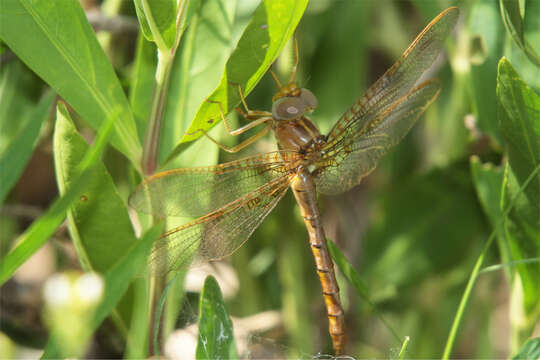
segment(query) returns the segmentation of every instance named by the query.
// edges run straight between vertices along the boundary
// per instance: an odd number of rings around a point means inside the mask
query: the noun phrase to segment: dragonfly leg
[[[220,110],[220,116],[228,133],[233,136],[236,136],[254,127],[259,125],[272,119],[272,115],[270,112],[262,111],[250,111],[246,104],[247,113],[240,112],[241,115],[251,122],[237,129],[232,130],[225,115],[221,102],[207,99],[206,102],[217,104]],[[241,92],[240,92],[242,99],[244,98]],[[246,100],[241,100],[244,102]]]
[[[263,129],[247,139],[236,145],[232,147],[227,146],[222,144],[216,140],[204,130],[202,129],[197,130],[196,132],[200,132],[219,147],[223,150],[230,153],[235,153],[255,142],[267,134],[270,129],[270,125],[266,123],[266,125]],[[195,133],[191,133],[187,135],[191,135]],[[247,124],[249,125],[253,123]]]
[[[246,101],[241,85],[237,83],[231,83],[232,85],[236,85],[238,89],[239,97],[240,95],[241,102],[245,110],[245,113],[240,107],[236,107],[236,111],[243,117],[247,120],[253,120],[261,117],[265,117],[272,116],[272,113],[267,111],[251,110],[249,108]]]
[[[297,69],[299,61],[298,46],[296,35],[296,34],[293,36],[294,46],[294,52],[295,62],[292,68],[288,83],[289,84],[291,84],[294,80],[296,76]],[[282,87],[281,83],[279,79],[272,69],[270,69],[269,72],[273,79],[277,85],[277,86],[280,90]]]
[[[295,62],[292,68],[290,77],[289,78],[289,84],[293,82],[296,76],[297,69],[299,62],[298,44],[297,41],[296,35],[295,33],[293,37],[294,41],[294,52]]]

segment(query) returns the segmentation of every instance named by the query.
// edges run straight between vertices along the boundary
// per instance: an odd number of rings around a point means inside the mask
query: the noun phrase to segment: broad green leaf
[[[499,112],[500,129],[505,141],[505,147],[508,154],[508,165],[504,184],[503,209],[507,207],[513,200],[515,203],[505,222],[505,233],[513,260],[523,260],[540,256],[540,229],[537,224],[540,214],[540,176],[536,175],[521,194],[520,188],[540,164],[540,98],[519,76],[513,68],[509,61],[504,58],[499,62],[497,93],[499,102],[504,111]],[[534,326],[540,313],[540,264],[536,263],[516,265],[521,283],[518,292],[519,302],[522,302],[523,309],[521,313],[523,317],[514,322],[520,338],[528,337]]]
[[[231,55],[228,60],[218,86],[208,98],[211,102],[206,101],[201,104],[187,132],[182,139],[168,159],[176,155],[181,149],[179,145],[185,142],[192,141],[201,136],[200,130],[208,130],[220,121],[220,103],[225,115],[237,106],[240,102],[240,97],[238,89],[238,84],[242,89],[245,97],[249,94],[269,68],[293,33],[307,5],[307,0],[289,0],[279,1],[265,0],[258,7],[238,43],[236,48]]]
[[[87,185],[86,189],[79,199],[73,203],[68,212],[68,228],[78,256],[84,270],[103,273],[111,267],[117,260],[120,253],[131,246],[136,238],[128,215],[127,208],[117,191],[112,179],[104,165],[100,161],[87,175]],[[89,147],[85,140],[79,135],[69,117],[63,115],[57,119],[54,137],[54,150],[56,175],[59,189],[61,195],[65,194],[70,188],[77,175],[77,167]]]
[[[154,92],[155,74],[157,63],[157,51],[155,46],[152,42],[148,41],[139,33],[136,50],[134,71],[133,71],[129,96],[130,103],[137,126],[138,136],[143,141],[150,109],[152,102],[152,97]]]
[[[108,141],[114,122],[115,118],[111,117],[104,123],[103,128],[99,131],[98,136],[94,144],[85,155],[78,167],[77,176],[70,188],[64,195],[57,199],[41,217],[37,220],[21,235],[16,240],[17,245],[4,257],[0,263],[0,285],[6,282],[13,273],[49,239],[61,224],[64,219],[69,208],[74,202],[82,196],[89,183],[89,176],[92,172],[92,167],[96,165]],[[57,109],[57,117],[69,117],[69,113],[63,104],[59,103]]]
[[[473,3],[470,10],[468,27],[471,35],[471,40],[478,45],[477,53],[471,59],[471,82],[474,98],[476,103],[477,123],[478,128],[492,137],[501,143],[501,139],[496,121],[497,117],[497,108],[492,105],[496,103],[496,79],[495,75],[498,61],[502,54],[503,47],[504,33],[500,19],[500,13],[496,2],[492,0],[481,0]]]
[[[196,113],[199,106],[218,84],[222,72],[233,45],[232,40],[232,33],[237,2],[230,0],[208,0],[201,3],[195,14],[179,48],[171,72],[170,85],[164,115],[160,143],[159,164],[163,163],[174,147],[184,134]],[[180,163],[176,158],[174,162],[177,167]],[[217,148],[213,143],[213,147]]]
[[[540,162],[540,97],[521,79],[508,60],[504,57],[499,63],[497,81],[497,91],[498,99],[506,112],[500,114],[500,128],[505,140],[511,167],[520,185]],[[540,177],[536,177],[524,192],[532,204],[536,204],[536,209],[540,210]]]
[[[512,356],[512,360],[536,360],[540,358],[540,337],[536,337],[538,338],[533,338],[526,341],[526,342],[520,350],[518,354],[513,357]]]
[[[205,281],[200,300],[198,328],[199,330],[196,354],[196,359],[234,359],[238,358],[234,340],[232,323],[225,305],[222,296],[218,283],[212,276],[208,276]]]
[[[540,0],[527,0],[525,4],[525,9],[523,23],[523,39],[526,52],[536,65],[540,67]]]
[[[84,120],[95,129],[99,129],[106,119],[110,118],[115,108],[120,108],[120,118],[115,122],[114,132],[111,137],[112,144],[129,158],[137,168],[140,164],[141,150],[132,113],[119,81],[97,40],[93,31],[82,9],[76,0],[52,1],[26,0],[3,0],[0,15],[0,37],[20,59],[63,97]]]
[[[154,241],[159,235],[161,229],[158,224],[148,230],[139,240],[130,247],[126,249],[123,253],[119,254],[117,262],[105,273],[105,290],[102,299],[95,312],[93,319],[88,326],[95,330],[115,308],[126,291],[133,279],[141,274],[141,269],[145,268],[148,255]],[[49,340],[42,358],[48,359],[60,357],[59,349],[55,346],[53,341]]]
[[[501,207],[502,195],[502,189],[504,177],[504,169],[501,167],[497,167],[489,163],[483,165],[477,156],[471,158],[470,162],[471,168],[471,173],[477,195],[484,211],[492,227],[496,228],[498,245],[503,264],[511,261],[511,257],[510,250],[504,236],[504,228],[501,221],[503,214]]]
[[[31,109],[25,114],[18,118],[9,118],[15,122],[22,122],[24,126],[8,144],[7,148],[0,150],[0,184],[3,184],[0,188],[0,205],[4,200],[7,195],[20,176],[32,154],[40,133],[43,124],[50,114],[49,111],[53,103],[56,94],[50,90],[43,98],[38,105]]]
[[[174,45],[176,34],[176,12],[177,14],[176,0],[134,0],[136,10],[143,34],[150,41],[154,41],[161,50],[171,49]]]

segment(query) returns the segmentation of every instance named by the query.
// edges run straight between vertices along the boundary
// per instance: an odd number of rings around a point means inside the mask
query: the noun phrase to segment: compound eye
[[[303,99],[299,97],[284,97],[275,101],[272,108],[272,113],[273,117],[277,120],[288,120],[296,118],[304,114],[306,110],[306,105]]]
[[[300,97],[306,105],[307,107],[311,109],[315,109],[317,107],[318,103],[317,99],[313,93],[309,90],[304,88],[301,89]]]

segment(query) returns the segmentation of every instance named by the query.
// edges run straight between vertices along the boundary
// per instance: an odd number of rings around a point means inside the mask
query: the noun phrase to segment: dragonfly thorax
[[[291,120],[274,121],[273,128],[280,150],[287,150],[296,151],[302,153],[311,153],[320,149],[324,143],[325,139],[313,122],[304,116],[300,116],[302,117]]]

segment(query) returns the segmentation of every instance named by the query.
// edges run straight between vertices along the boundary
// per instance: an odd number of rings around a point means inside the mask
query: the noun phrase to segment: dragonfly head
[[[317,106],[318,102],[314,94],[309,90],[304,88],[300,88],[294,83],[290,83],[278,91],[273,98],[272,114],[275,120],[292,120],[301,117],[307,112],[313,111]]]

